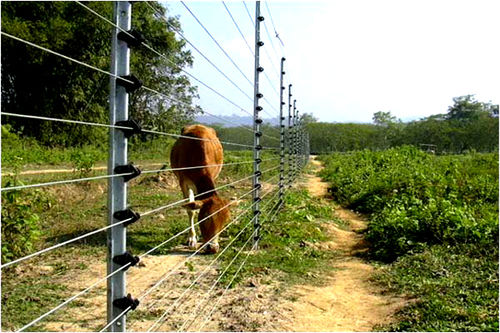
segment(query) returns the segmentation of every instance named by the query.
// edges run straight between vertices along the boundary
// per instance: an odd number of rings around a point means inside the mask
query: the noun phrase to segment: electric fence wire
[[[251,81],[236,63],[232,58],[219,43],[208,30],[198,18],[186,4],[184,1],[180,1],[181,3],[192,16],[198,23],[214,42],[218,47],[243,76],[252,87],[254,85]]]
[[[233,238],[219,254],[216,258],[211,261],[204,269],[204,270],[199,273],[197,277],[184,291],[176,300],[160,317],[148,330],[148,332],[152,330],[154,326],[156,326],[180,301],[188,292],[192,290],[197,281],[198,281],[203,277],[210,267],[212,267],[215,263],[223,254],[246,229],[252,223],[255,218],[255,215],[239,232],[238,234],[233,237]],[[271,191],[269,191],[263,195],[262,198],[266,197]],[[167,294],[166,292],[159,301],[161,301]],[[158,328],[161,328],[162,323]]]
[[[253,84],[248,78],[245,74],[232,58],[215,38],[198,18],[191,9],[187,6],[185,2],[181,1],[180,1],[186,9],[193,17],[197,22],[210,37],[215,43],[219,48],[239,71],[251,86],[253,86]],[[270,117],[274,117],[266,111],[264,109],[264,113],[268,114]],[[272,86],[274,90],[275,89],[273,85],[271,84],[271,88]],[[270,103],[269,106],[273,107]],[[192,45],[190,42],[188,44]],[[276,90],[274,91],[278,94]],[[264,75],[267,76],[267,74]],[[252,100],[251,97],[250,100]]]
[[[80,124],[92,126],[104,127],[116,129],[127,130],[135,130],[131,127],[112,125],[99,123],[74,120],[58,118],[39,116],[22,114],[11,113],[7,112],[0,112],[1,115],[33,119],[52,121],[75,124]],[[201,141],[214,142],[214,139],[201,138],[171,133],[151,130],[141,129],[140,132],[145,133],[168,136],[178,138],[182,138]],[[217,140],[222,144],[244,147],[249,148],[254,148],[254,146],[252,145],[243,144],[225,141]],[[273,150],[279,150],[279,147],[275,147],[263,146],[262,149]]]
[[[189,314],[187,319],[184,322],[179,328],[178,331],[184,331],[188,329],[202,312],[206,308],[206,303],[201,311],[199,310],[202,305],[207,299],[212,291],[239,255],[244,247],[244,245],[240,250],[226,267],[222,273],[220,273],[218,278],[205,293],[203,298],[195,307],[193,311]],[[279,190],[268,200],[264,206],[263,204],[262,210],[266,209],[275,197]],[[276,204],[272,209],[268,211],[268,213],[273,211],[276,206]],[[186,329],[186,323],[190,322],[189,326]],[[270,193],[272,191],[268,191],[266,195]],[[255,233],[255,230],[252,234],[252,237]],[[198,314],[194,318],[192,316]]]
[[[131,218],[108,225],[104,227],[87,233],[66,241],[61,243],[56,244],[50,247],[17,259],[1,265],[0,269],[2,269],[50,251],[74,242],[92,235],[117,226],[127,222],[131,220]],[[150,215],[155,213],[178,205],[188,201],[190,198],[186,198],[142,213],[139,213],[141,217]],[[206,194],[225,188],[249,179],[255,175],[251,175],[238,180],[204,192],[196,195],[195,198],[199,197]],[[262,171],[263,174],[270,171],[274,170],[280,166],[276,166]]]
[[[17,41],[28,45],[57,56],[86,67],[107,75],[111,76],[120,81],[129,83],[134,85],[134,82],[116,75],[109,72],[75,59],[62,54],[44,47],[9,34],[2,31],[0,31],[0,34],[13,39]],[[188,108],[192,108],[192,106],[184,102],[178,100],[156,90],[145,86],[141,86],[141,89],[143,89],[164,97],[171,102],[175,102],[188,107]],[[181,69],[188,75],[209,89],[213,91],[221,97],[242,111],[244,109],[217,91],[189,73]],[[202,111],[205,113],[213,117],[222,121],[245,129],[255,134],[255,131],[247,127],[235,123],[206,111]],[[108,125],[102,124],[98,126],[109,127],[113,127],[113,125]],[[272,137],[273,139],[278,140],[277,138]],[[128,130],[130,128],[124,127]],[[84,122],[80,122],[83,124]]]
[[[159,10],[146,1],[145,3],[153,10],[157,13],[160,18],[182,38],[189,44],[204,58],[235,87],[239,90],[252,102],[252,98],[247,94],[236,84],[221,70],[202,52],[192,43],[185,37],[179,29],[169,23],[168,21]],[[197,78],[181,68],[178,68],[200,83],[244,112],[253,117],[253,114],[239,106]],[[131,34],[104,17],[78,1],[75,1],[99,17],[128,35],[133,37]],[[170,59],[153,48],[144,42],[141,44],[158,55],[164,58],[175,65]],[[254,54],[234,19],[225,4],[223,3],[230,16],[251,52],[253,54]],[[279,95],[276,89],[266,73],[264,73],[273,90]],[[263,99],[277,112],[273,105],[265,98]],[[196,18],[192,12],[190,12],[197,21],[203,26],[200,21]],[[263,111],[272,118],[274,117],[265,110]],[[204,30],[211,36],[207,29]],[[238,127],[242,125],[234,124]],[[274,137],[270,137],[268,138],[278,139]],[[214,41],[218,44],[218,43],[215,39]],[[158,93],[157,91],[151,91]],[[212,116],[214,115],[207,113]]]
[[[161,278],[153,285],[149,288],[137,298],[138,301],[142,301],[156,289],[169,277],[178,269],[183,266],[186,262],[200,252],[213,240],[217,237],[224,231],[246,214],[248,210],[252,208],[258,202],[254,202],[248,207],[240,214],[225,226],[209,240],[184,260],[175,266]],[[105,330],[112,325],[130,310],[132,306],[130,306],[125,309],[99,331],[101,332]]]
[[[244,266],[249,257],[252,251],[248,251],[245,258],[233,276],[231,280],[227,285],[222,294],[221,294],[209,313],[205,318],[205,319],[202,324],[198,329],[197,331],[200,332],[206,324],[210,318],[220,302],[223,298],[239,273]],[[278,208],[273,214],[273,215],[269,221],[270,222],[272,222],[276,216],[276,215],[279,210]],[[207,302],[206,305],[208,304]]]
[[[252,56],[255,56],[254,52],[250,46],[243,33],[238,24],[231,13],[229,9],[226,5],[224,1],[221,1],[231,19],[241,36],[243,40],[247,46]]]
[[[97,280],[89,286],[52,309],[25,325],[16,332],[20,332],[30,327],[66,305],[80,296],[86,293],[104,281],[130,266],[130,262],[102,278]],[[174,235],[168,239],[139,256],[141,259],[145,256],[151,253],[191,229],[191,226]],[[220,211],[232,204],[230,203],[215,212],[197,222],[194,226],[200,224]],[[131,220],[132,219],[128,219],[92,232],[92,234]],[[255,188],[240,196],[237,201],[254,192]],[[29,256],[30,258],[38,254],[54,249],[54,246]],[[0,267],[3,268],[20,261],[19,259],[15,262],[10,262]],[[224,185],[225,187],[249,178],[247,177],[232,183]],[[200,194],[195,197],[208,193],[215,190],[211,190]],[[77,238],[80,239],[89,235],[88,233]],[[271,168],[264,171],[265,172],[273,170],[275,168]],[[179,203],[190,199],[187,199],[176,202]],[[148,213],[143,213],[142,216],[146,215]],[[28,259],[26,256],[22,260]],[[200,251],[194,253],[191,257],[194,255]],[[219,234],[225,230],[224,228]],[[60,243],[59,246],[63,246]]]

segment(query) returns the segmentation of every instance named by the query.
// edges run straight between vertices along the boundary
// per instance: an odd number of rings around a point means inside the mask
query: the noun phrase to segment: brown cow
[[[197,241],[194,223],[195,210],[200,210],[198,220],[201,220],[214,213],[216,214],[200,223],[200,228],[204,244],[210,241],[206,251],[210,253],[215,253],[219,250],[218,237],[214,237],[224,226],[230,216],[229,207],[224,208],[230,202],[220,198],[215,190],[215,181],[222,169],[223,157],[223,149],[214,129],[201,125],[191,125],[182,128],[182,135],[206,140],[179,138],[175,143],[170,154],[171,168],[179,168],[212,165],[218,164],[218,166],[173,171],[178,179],[182,191],[185,198],[189,198],[189,203],[185,204],[191,224],[191,229],[189,235],[188,244],[191,249],[196,249]],[[195,201],[194,196],[198,194],[202,194]],[[211,192],[202,195],[207,191]]]

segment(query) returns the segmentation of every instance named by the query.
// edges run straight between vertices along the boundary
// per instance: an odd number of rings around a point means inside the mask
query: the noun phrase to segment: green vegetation
[[[306,128],[310,135],[311,153],[345,152],[364,149],[379,150],[405,145],[413,145],[418,147],[422,144],[435,145],[435,153],[461,153],[469,151],[488,152],[498,151],[499,130],[498,105],[476,101],[472,95],[453,98],[453,105],[449,107],[447,113],[435,115],[420,120],[404,123],[392,116],[390,112],[376,112],[373,117],[373,124],[363,124],[319,123],[310,118]]]
[[[332,251],[318,246],[320,242],[325,242],[331,237],[325,228],[324,223],[331,223],[335,219],[332,205],[326,205],[319,199],[311,197],[306,190],[293,190],[286,194],[283,208],[278,217],[271,221],[267,218],[269,213],[266,213],[262,219],[262,232],[259,244],[260,251],[248,257],[248,260],[232,284],[235,284],[252,276],[260,275],[286,282],[288,286],[295,283],[311,283],[318,273],[331,270],[333,266],[326,264],[336,255]],[[226,267],[253,232],[253,227],[249,226],[247,233],[243,233],[223,257],[221,267]],[[244,251],[239,259],[234,263],[223,277],[223,284],[227,284],[239,267],[241,262],[246,256]],[[241,229],[241,225],[236,228],[229,228],[228,233],[231,237],[237,234]],[[275,201],[265,208],[266,212],[274,205]],[[266,198],[263,205],[266,205]],[[319,278],[316,282],[320,282]]]
[[[366,238],[372,243],[374,257],[384,260],[392,260],[405,253],[433,244],[444,244],[467,243],[491,245],[498,243],[498,154],[471,154],[463,156],[434,156],[411,147],[404,147],[380,152],[361,151],[348,154],[334,154],[324,158],[327,166],[321,175],[331,184],[331,190],[335,200],[348,207],[372,215]]]
[[[7,112],[106,123],[108,118],[109,76],[6,37],[2,41],[1,51],[2,71],[2,111]],[[148,44],[165,57],[144,48],[135,48],[131,53],[131,71],[148,87],[172,96],[176,102],[142,89],[131,95],[129,108],[130,116],[145,128],[160,131],[177,130],[192,119],[201,109],[192,102],[197,95],[196,88],[191,85],[186,75],[182,74],[181,69],[192,65],[193,59],[189,51],[184,49],[185,41],[176,39],[173,28],[180,29],[179,21],[172,17],[167,18],[168,26],[158,13],[165,17],[166,9],[157,2],[147,3],[136,2],[133,7],[132,27],[143,34]],[[107,71],[110,67],[111,33],[113,27],[77,3],[71,2],[25,2],[5,2],[1,7],[2,31]],[[107,140],[106,130],[96,127],[12,117],[4,117],[3,123],[11,124],[15,130],[21,132],[24,136],[36,138],[39,144],[62,147],[93,145]],[[87,6],[109,20],[113,21],[113,2],[85,2]]]
[[[388,326],[377,328],[383,331],[397,331],[444,332],[448,331],[467,332],[498,332],[499,328],[498,310],[499,304],[498,249],[466,244],[451,246],[438,245],[427,248],[424,252],[409,256],[404,256],[387,269],[380,272],[376,278],[392,292],[405,294],[414,300],[398,314],[398,322]]]
[[[413,147],[401,147],[379,152],[365,150],[346,154],[335,154],[321,157],[326,165],[321,175],[330,182],[333,198],[344,206],[369,214],[371,219],[365,237],[370,243],[372,256],[377,259],[393,263],[379,274],[378,280],[392,291],[403,293],[418,300],[400,312],[400,321],[381,330],[422,331],[498,331],[498,153],[485,154],[473,153],[465,155],[437,156],[423,152]]]

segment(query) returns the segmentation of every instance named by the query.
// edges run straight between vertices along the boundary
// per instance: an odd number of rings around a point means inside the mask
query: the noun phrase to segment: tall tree
[[[2,36],[2,109],[7,112],[100,122],[107,122],[108,114],[109,76],[103,74],[7,37]],[[146,126],[162,130],[180,126],[200,109],[196,106],[191,106],[197,90],[179,70],[192,64],[192,55],[183,49],[184,43],[176,39],[170,28],[159,15],[164,15],[167,9],[152,1],[153,9],[145,3],[137,2],[133,6],[132,26],[144,35],[148,44],[165,57],[142,48],[131,51],[131,72],[141,79],[145,85],[174,98],[177,102],[172,102],[159,95],[152,94],[143,89],[134,92],[131,98],[130,116]],[[3,2],[1,7],[2,21],[2,31],[105,70],[109,71],[112,26],[75,2]],[[103,130],[92,127],[10,117],[4,120],[23,134],[34,137],[47,145],[75,145],[104,142],[107,138]],[[112,2],[92,2],[83,3],[112,21]],[[169,24],[179,27],[179,22],[174,18],[168,18]]]

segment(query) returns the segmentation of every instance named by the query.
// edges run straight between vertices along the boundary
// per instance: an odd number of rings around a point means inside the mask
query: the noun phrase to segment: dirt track
[[[361,231],[366,228],[366,222],[356,214],[346,209],[336,208],[336,215],[348,223],[348,229],[344,230],[333,223],[327,225],[335,240],[328,246],[333,250],[340,251],[340,259],[334,263],[336,270],[328,277],[326,286],[317,287],[311,286],[299,286],[290,291],[294,295],[298,296],[298,301],[282,304],[281,308],[289,314],[289,320],[283,323],[283,330],[290,331],[371,331],[375,325],[387,323],[392,319],[394,313],[405,304],[405,300],[398,298],[382,295],[381,290],[369,281],[374,270],[373,266],[361,259],[357,255],[367,250]],[[311,194],[318,197],[327,195],[327,184],[315,175],[307,175],[306,186]],[[316,173],[322,168],[321,163],[312,158],[311,163],[316,166]]]

